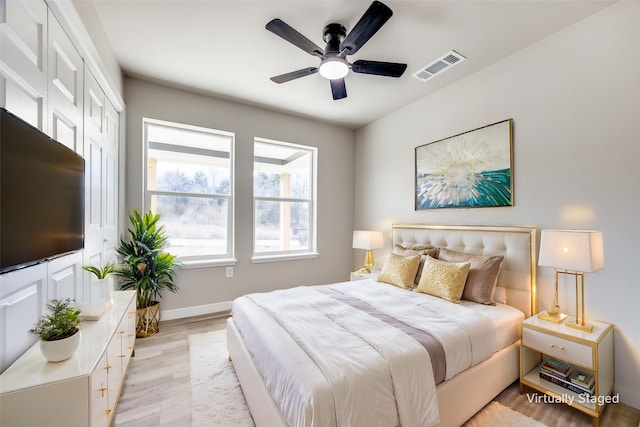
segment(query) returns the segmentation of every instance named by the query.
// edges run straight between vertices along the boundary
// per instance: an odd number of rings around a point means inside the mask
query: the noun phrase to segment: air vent
[[[465,60],[467,58],[452,50],[441,57],[435,60],[426,66],[415,72],[412,76],[422,81],[426,81],[459,63]]]

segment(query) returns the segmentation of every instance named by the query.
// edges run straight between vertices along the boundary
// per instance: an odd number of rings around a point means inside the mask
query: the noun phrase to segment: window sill
[[[182,265],[181,269],[190,269],[205,268],[214,267],[229,266],[233,266],[237,263],[237,259],[216,259],[184,260],[179,260]]]
[[[264,263],[273,262],[288,261],[304,259],[309,259],[318,258],[319,253],[313,252],[307,252],[305,253],[289,254],[267,255],[261,255],[252,257],[251,260],[252,263]]]

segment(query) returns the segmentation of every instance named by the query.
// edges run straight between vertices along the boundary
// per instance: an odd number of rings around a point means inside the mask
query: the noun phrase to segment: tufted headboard
[[[504,261],[498,280],[496,296],[506,295],[506,303],[519,309],[528,317],[536,313],[536,276],[538,233],[538,227],[528,226],[472,226],[409,224],[398,224],[392,226],[392,245],[398,244],[406,247],[417,244],[429,244],[433,246],[476,255],[504,255]]]

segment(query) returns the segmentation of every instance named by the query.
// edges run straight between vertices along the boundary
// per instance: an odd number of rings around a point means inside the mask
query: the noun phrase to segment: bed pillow
[[[416,255],[420,255],[421,257],[416,276],[414,279],[414,287],[417,286],[421,275],[424,263],[425,257],[427,255],[437,259],[438,250],[439,249],[431,245],[415,245],[406,247],[396,244],[393,249],[393,253],[404,256]]]
[[[454,251],[443,248],[439,250],[438,258],[445,261],[454,262],[470,262],[470,268],[462,296],[463,299],[483,304],[494,305],[495,301],[494,297],[496,289],[498,278],[504,259],[502,255],[489,256],[473,255]]]
[[[420,255],[402,256],[394,253],[390,253],[385,261],[377,281],[391,284],[406,289],[412,289],[414,284],[413,283],[418,267],[420,260]]]
[[[459,263],[443,261],[426,255],[422,274],[416,291],[439,297],[454,303],[460,303],[463,291],[470,267],[470,262],[465,262]]]

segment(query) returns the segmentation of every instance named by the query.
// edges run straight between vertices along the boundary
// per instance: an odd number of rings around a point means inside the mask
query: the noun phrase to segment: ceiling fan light
[[[349,69],[348,63],[340,58],[328,58],[323,60],[319,67],[319,73],[324,77],[331,80],[338,79],[345,77],[348,73]]]

